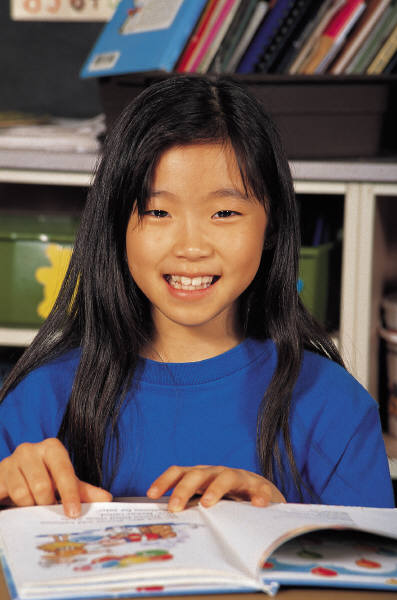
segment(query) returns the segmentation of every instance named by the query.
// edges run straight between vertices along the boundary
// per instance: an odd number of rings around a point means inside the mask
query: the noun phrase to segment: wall
[[[57,116],[78,117],[91,117],[102,111],[96,80],[79,80],[79,71],[95,40],[103,27],[103,23],[64,23],[12,21],[9,16],[9,0],[1,0],[0,5],[0,111],[16,110],[40,114],[49,114]]]

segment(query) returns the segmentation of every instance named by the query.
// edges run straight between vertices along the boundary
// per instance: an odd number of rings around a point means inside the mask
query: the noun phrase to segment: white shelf
[[[91,174],[79,173],[68,172],[70,173],[51,171],[52,172],[42,171],[21,170],[13,169],[0,169],[0,182],[14,183],[19,184],[38,184],[47,185],[70,186],[79,186],[88,187],[91,183]]]
[[[23,347],[27,346],[31,343],[37,332],[37,329],[20,328],[4,327],[0,327],[0,346],[4,346]]]
[[[298,180],[307,180],[341,182],[356,182],[360,183],[373,182],[395,183],[397,180],[397,166],[396,159],[388,161],[384,160],[369,161],[359,160],[354,160],[339,161],[335,160],[325,161],[291,161],[290,165],[294,178]]]
[[[89,185],[98,158],[97,154],[61,152],[48,152],[28,150],[6,150],[0,149],[0,181],[32,183],[53,183],[54,177],[59,179],[59,185]],[[346,183],[353,182],[363,183],[367,182],[388,183],[397,183],[397,162],[384,160],[370,161],[353,160],[341,161],[318,161],[299,160],[290,162],[291,170],[294,178],[302,192],[306,189],[312,189],[313,184],[317,185],[321,182],[325,182],[329,193],[342,193]],[[81,182],[75,183],[76,177],[81,177]]]

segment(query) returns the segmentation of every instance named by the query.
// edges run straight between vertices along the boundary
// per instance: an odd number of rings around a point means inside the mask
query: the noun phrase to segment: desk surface
[[[276,600],[390,600],[397,597],[396,593],[385,591],[365,591],[337,589],[301,588],[291,588],[280,590],[276,596]],[[258,600],[258,593],[250,593],[246,594],[236,594],[204,595],[186,596],[190,600],[211,600],[212,597],[215,600]],[[4,580],[2,572],[0,572],[0,600],[10,600],[6,584]],[[164,600],[182,600],[183,596],[169,597],[163,596]],[[264,599],[268,596],[262,595],[260,597]],[[151,599],[145,596],[145,600]],[[152,600],[158,600],[158,597]]]

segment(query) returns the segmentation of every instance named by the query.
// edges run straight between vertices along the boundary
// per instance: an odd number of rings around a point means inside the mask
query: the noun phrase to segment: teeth
[[[191,278],[186,276],[172,275],[167,276],[167,280],[170,285],[176,289],[180,289],[187,290],[191,291],[199,289],[204,289],[210,286],[214,279],[214,276],[199,276]]]

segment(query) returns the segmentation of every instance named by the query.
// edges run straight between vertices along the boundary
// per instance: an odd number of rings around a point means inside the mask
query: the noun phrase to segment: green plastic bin
[[[333,243],[328,243],[313,247],[301,247],[299,265],[300,295],[303,302],[308,311],[321,323],[325,324],[327,312],[327,306],[329,283],[329,273],[330,253],[333,247]]]
[[[69,262],[78,225],[78,217],[63,215],[56,216],[42,215],[0,215],[0,325],[16,327],[35,327],[40,325],[49,313],[57,295]]]

